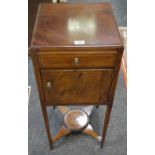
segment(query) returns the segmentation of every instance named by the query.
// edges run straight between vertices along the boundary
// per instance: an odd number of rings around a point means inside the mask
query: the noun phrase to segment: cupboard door
[[[46,69],[41,71],[43,83],[43,88],[45,96],[46,104],[49,105],[58,105],[56,104],[63,105],[67,105],[78,104],[76,105],[85,104],[85,105],[92,104],[104,104],[104,102],[108,102],[108,93],[110,89],[112,78],[113,70],[111,69],[100,69],[80,70],[48,70]]]

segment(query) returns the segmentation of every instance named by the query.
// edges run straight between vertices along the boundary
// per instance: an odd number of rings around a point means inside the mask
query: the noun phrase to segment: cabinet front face
[[[102,69],[76,70],[51,70],[45,69],[41,71],[41,73],[43,84],[43,89],[45,97],[46,103],[48,105],[55,105],[59,104],[61,105],[78,104],[76,105],[85,104],[104,104],[104,102],[108,102],[108,93],[110,89],[112,78],[113,70],[111,69]]]

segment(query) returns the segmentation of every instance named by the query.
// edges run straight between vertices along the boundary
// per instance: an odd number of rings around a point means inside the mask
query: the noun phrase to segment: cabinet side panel
[[[44,104],[45,99],[44,98],[44,94],[42,90],[42,82],[40,74],[40,70],[39,66],[36,52],[38,50],[32,50],[31,53],[31,57],[33,65],[33,68],[35,76],[37,87],[38,91],[41,104]]]
[[[115,69],[113,73],[112,81],[109,93],[109,100],[112,105],[113,103],[113,101],[114,97],[117,84],[119,72],[120,70],[121,62],[123,51],[125,49],[122,48],[117,50],[118,52],[118,56],[117,57]]]

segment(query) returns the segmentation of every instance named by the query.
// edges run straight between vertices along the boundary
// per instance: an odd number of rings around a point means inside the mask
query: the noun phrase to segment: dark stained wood
[[[86,4],[82,3],[78,4],[70,4],[41,4],[39,8],[32,38],[30,50],[32,58],[34,69],[41,105],[43,115],[48,138],[51,149],[52,147],[52,142],[56,141],[61,136],[69,133],[66,129],[62,128],[59,135],[52,139],[49,127],[48,117],[46,109],[47,106],[72,105],[107,105],[107,110],[102,135],[102,141],[101,146],[103,147],[110,117],[110,115],[116,88],[118,76],[120,68],[123,51],[123,45],[112,11],[111,5],[108,3],[98,3]],[[93,137],[101,138],[86,129],[86,133],[90,133]],[[85,44],[74,44],[77,40]]]
[[[85,42],[84,46],[88,47],[89,46],[116,46],[122,46],[121,38],[117,27],[115,21],[112,11],[110,3],[97,3],[93,4],[89,3],[85,4],[80,3],[78,4],[73,4],[67,3],[69,4],[42,4],[39,6],[38,15],[35,25],[31,46],[40,47],[38,46],[49,47],[73,47],[80,46],[74,44],[74,40],[84,40]]]
[[[95,106],[87,106],[83,108],[80,110],[72,110],[69,108],[65,109],[67,108],[64,106],[57,106],[57,107],[62,114],[64,118],[64,122],[65,126],[63,124],[57,134],[52,138],[52,142],[54,142],[60,139],[60,138],[69,134],[72,132],[80,132],[84,133],[93,137],[99,141],[101,141],[101,136],[98,136],[96,132],[94,130],[92,126],[89,122],[89,116],[91,115],[93,107]]]
[[[99,108],[99,105],[96,105],[96,108]]]
[[[93,69],[89,70],[42,70],[41,73],[42,73],[43,87],[47,105],[80,105],[103,104],[107,104],[108,100],[108,95],[112,80],[113,70],[111,69],[98,69],[96,70]],[[51,89],[47,88],[47,83],[51,81]]]
[[[117,84],[119,72],[121,64],[122,55],[123,53],[123,49],[119,49],[118,52],[117,61],[116,59],[116,64],[113,76],[112,80],[113,78],[113,80],[110,91],[109,92],[109,96],[110,104],[114,102],[113,101],[114,97]]]
[[[89,121],[88,115],[83,111],[81,110],[72,110],[70,111],[65,115],[64,119],[65,123],[70,130],[73,131],[79,131],[81,130],[88,125]]]
[[[92,68],[114,67],[115,65],[117,54],[117,52],[116,51],[112,51],[107,53],[106,51],[101,53],[97,52],[92,52],[86,53],[85,51],[81,52],[83,51],[80,52],[72,53],[67,52],[63,53],[65,52],[57,53],[59,52],[54,53],[49,52],[45,53],[46,52],[38,53],[38,56],[39,62],[42,68],[90,68],[94,67]],[[76,59],[78,59],[79,63],[76,63]]]
[[[50,0],[28,0],[28,46],[30,46],[30,44],[32,36],[33,28],[34,26],[37,13],[38,7],[40,3],[44,3],[53,2]]]
[[[50,130],[49,125],[48,116],[46,106],[44,106],[45,100],[43,92],[41,88],[42,86],[41,75],[39,73],[39,65],[37,65],[38,63],[37,59],[35,58],[37,58],[36,54],[36,50],[31,50],[31,56],[33,64],[35,76],[37,84],[37,86],[39,94],[40,99],[41,107],[42,112],[45,125],[46,130],[49,143],[50,149],[52,149],[53,145],[52,147],[52,142]]]
[[[105,119],[103,128],[102,135],[101,147],[102,149],[105,141],[105,139],[107,130],[109,122],[111,112],[112,108],[112,105],[108,105],[106,111],[105,115]]]

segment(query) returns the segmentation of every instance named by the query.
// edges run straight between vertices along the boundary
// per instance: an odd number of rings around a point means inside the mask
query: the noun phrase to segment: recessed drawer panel
[[[110,51],[103,53],[87,53],[80,52],[74,53],[67,53],[55,52],[57,53],[49,52],[42,52],[38,53],[39,61],[41,67],[46,68],[95,68],[110,67],[114,67],[115,65],[115,64],[117,53],[118,52],[114,51],[108,52]]]
[[[43,83],[43,88],[45,96],[46,104],[49,105],[70,105],[74,104],[76,105],[80,105],[84,104],[85,105],[90,104],[104,104],[108,102],[109,93],[111,85],[112,80],[113,70],[111,69],[95,69],[65,70],[53,70],[43,69],[41,72]]]

